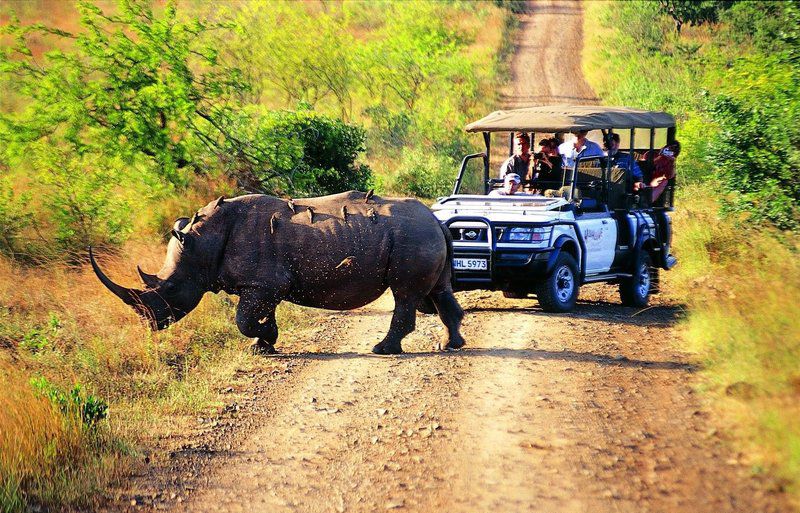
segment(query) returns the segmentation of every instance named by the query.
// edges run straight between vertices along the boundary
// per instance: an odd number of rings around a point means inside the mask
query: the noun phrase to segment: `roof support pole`
[[[634,155],[635,135],[635,127],[630,129],[629,150],[628,169],[626,173],[626,190],[630,193],[633,189],[632,172]]]
[[[612,167],[611,156],[607,155],[605,168],[604,171],[604,175],[601,182],[602,184],[602,199],[605,204],[608,205],[611,175],[610,172]],[[609,128],[607,132],[603,129],[604,137],[604,142],[610,147],[613,134],[613,128]]]
[[[485,147],[485,154],[483,159],[484,163],[484,194],[488,194],[490,187],[489,182],[490,164],[491,132],[483,132],[483,135]]]

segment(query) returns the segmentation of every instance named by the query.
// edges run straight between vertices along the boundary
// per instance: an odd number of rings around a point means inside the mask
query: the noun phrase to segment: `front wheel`
[[[574,258],[570,254],[562,253],[557,257],[553,270],[544,281],[537,288],[537,295],[540,305],[545,312],[563,313],[571,311],[574,307],[577,299],[579,287],[578,278],[578,267]]]
[[[649,255],[646,251],[641,251],[638,256],[632,277],[624,279],[620,284],[619,290],[623,305],[642,308],[648,305],[651,288],[653,284],[653,270],[651,259]]]

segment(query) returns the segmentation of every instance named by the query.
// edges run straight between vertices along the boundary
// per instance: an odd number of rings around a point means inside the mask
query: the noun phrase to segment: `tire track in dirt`
[[[583,43],[582,9],[579,1],[565,0],[539,0],[528,3],[527,12],[519,16],[519,35],[516,40],[514,56],[511,65],[511,81],[501,95],[503,107],[509,109],[536,105],[559,104],[598,104],[599,100],[584,78],[581,67],[581,55],[584,50]]]

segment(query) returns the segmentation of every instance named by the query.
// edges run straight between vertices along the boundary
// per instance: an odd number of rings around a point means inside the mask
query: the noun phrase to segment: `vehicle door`
[[[581,231],[585,246],[586,256],[586,275],[602,273],[609,271],[614,260],[617,236],[617,228],[616,223],[609,212],[579,214],[576,219]]]

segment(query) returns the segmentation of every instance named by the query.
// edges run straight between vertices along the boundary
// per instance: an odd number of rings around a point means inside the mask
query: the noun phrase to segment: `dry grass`
[[[779,485],[788,487],[796,496],[800,496],[800,351],[800,265],[797,256],[799,239],[796,234],[754,230],[718,215],[718,208],[713,191],[697,186],[684,191],[681,200],[682,208],[675,220],[676,248],[681,263],[671,278],[668,291],[688,304],[688,316],[682,327],[683,346],[699,355],[705,366],[702,386],[728,430],[736,434],[755,471],[768,469],[781,479]]]
[[[101,286],[87,265],[80,270],[57,264],[46,268],[21,268],[0,257],[0,362],[0,386],[9,391],[0,400],[0,467],[3,477],[0,511],[22,511],[25,504],[82,505],[113,478],[137,446],[147,446],[181,428],[183,420],[220,406],[220,391],[229,385],[235,376],[259,364],[246,349],[251,342],[240,335],[233,319],[236,304],[227,295],[207,295],[196,310],[169,330],[151,334],[134,312]],[[92,437],[68,425],[43,399],[35,397],[29,379],[41,375],[65,390],[80,382],[88,392],[104,399],[110,404],[109,418],[103,422],[102,438]],[[138,287],[134,264],[140,262],[150,269],[158,269],[165,250],[156,241],[129,243],[119,257],[103,254],[98,257],[107,273],[121,284]],[[313,314],[293,306],[282,307],[279,320],[284,338],[314,322]]]
[[[115,478],[124,467],[120,463],[121,447],[113,444],[102,426],[98,429],[87,429],[78,418],[63,415],[47,399],[35,394],[28,382],[26,373],[18,369],[8,361],[0,360],[0,385],[4,392],[0,397],[0,512],[24,511],[27,505],[38,504],[47,507],[56,507],[66,504],[81,506],[88,504],[93,493]]]

